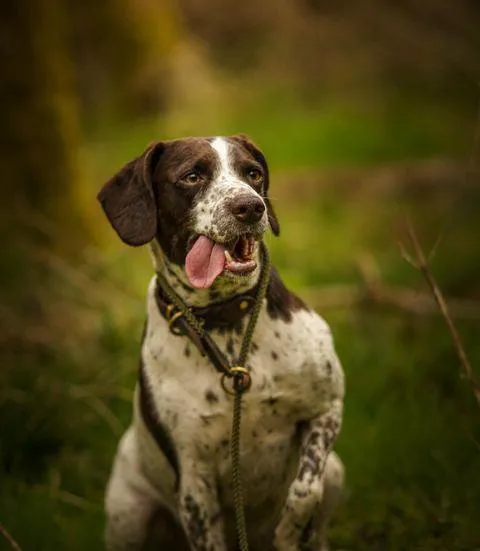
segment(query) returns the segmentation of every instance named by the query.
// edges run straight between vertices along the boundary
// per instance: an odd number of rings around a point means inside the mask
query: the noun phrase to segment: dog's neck
[[[260,273],[260,270],[257,269],[254,275],[246,281],[224,280],[216,281],[209,289],[199,289],[192,287],[182,266],[170,262],[162,250],[157,240],[154,239],[150,244],[150,252],[154,266],[155,272],[163,275],[172,288],[177,294],[187,305],[195,307],[204,307],[210,304],[222,302],[244,293],[250,290],[257,285]],[[257,262],[260,262],[260,255],[258,255]]]

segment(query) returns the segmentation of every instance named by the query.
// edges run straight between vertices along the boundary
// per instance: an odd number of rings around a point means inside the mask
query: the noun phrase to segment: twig
[[[49,491],[50,497],[60,502],[65,504],[70,505],[78,509],[85,511],[98,510],[102,510],[102,506],[98,504],[93,503],[82,497],[71,493],[67,491],[55,488],[51,489],[41,486],[37,486],[38,490]]]
[[[21,547],[19,545],[15,540],[9,533],[4,526],[0,523],[0,532],[4,537],[10,544],[12,548],[16,551],[21,551]]]
[[[407,254],[402,244],[399,243],[403,258],[417,269],[421,271],[429,287],[448,328],[451,334],[454,345],[461,364],[463,377],[469,382],[479,406],[480,406],[480,387],[475,378],[474,372],[471,365],[459,334],[450,314],[446,301],[430,270],[424,253],[414,229],[408,217],[406,223],[407,232],[413,248],[416,259],[414,260]]]

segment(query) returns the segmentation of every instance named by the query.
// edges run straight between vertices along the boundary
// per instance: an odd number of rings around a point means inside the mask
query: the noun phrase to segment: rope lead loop
[[[222,374],[221,379],[221,385],[223,390],[230,395],[234,395],[238,392],[243,393],[249,390],[252,383],[252,379],[250,373],[248,369],[242,366],[232,366],[229,372]],[[233,390],[227,387],[226,382],[226,377],[233,379],[232,386]]]

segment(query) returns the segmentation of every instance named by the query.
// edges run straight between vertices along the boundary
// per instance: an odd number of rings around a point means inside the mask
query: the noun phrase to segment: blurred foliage
[[[2,137],[0,159],[3,171],[0,309],[0,520],[26,550],[101,549],[104,489],[118,438],[129,421],[144,311],[144,292],[151,270],[146,252],[123,247],[107,226],[94,198],[102,182],[152,140],[191,134],[249,133],[265,151],[273,173],[272,194],[282,225],[281,239],[267,238],[273,257],[287,283],[300,292],[331,284],[363,285],[356,266],[359,255],[371,254],[386,285],[423,286],[420,275],[402,260],[396,246],[406,211],[410,214],[427,251],[444,234],[431,266],[446,294],[479,300],[480,282],[478,155],[474,143],[480,62],[479,7],[475,1],[341,1],[333,5],[313,0],[246,2],[126,0],[100,2],[63,0],[32,0],[2,5],[0,27]],[[348,496],[332,529],[333,549],[469,551],[480,548],[480,449],[479,414],[467,385],[459,377],[458,361],[441,318],[420,316],[369,304],[329,311],[320,303],[314,305],[330,322],[348,378],[344,429],[337,447],[347,466]],[[478,319],[457,321],[473,365],[479,366]]]
[[[216,0],[180,0],[186,26],[191,33],[205,42],[209,56],[231,73],[256,71],[274,81],[291,80],[299,90],[316,102],[319,95],[360,95],[364,99],[373,94],[379,97],[385,90],[411,87],[417,93],[431,93],[432,97],[461,97],[466,94],[472,97],[471,85],[478,76],[480,64],[480,38],[478,33],[479,5],[473,1],[452,2],[445,0],[419,2],[415,0],[368,0],[345,0],[333,3],[320,0],[297,0],[292,2]]]
[[[179,38],[179,21],[171,2],[150,0],[107,0],[99,3],[91,0],[80,2],[67,0],[67,11],[69,16],[70,32],[67,44],[77,68],[76,79],[77,90],[87,119],[124,116],[129,117],[145,114],[164,107],[169,88],[167,80],[168,57]]]

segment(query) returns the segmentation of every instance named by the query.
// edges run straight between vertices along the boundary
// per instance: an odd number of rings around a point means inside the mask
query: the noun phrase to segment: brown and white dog
[[[245,135],[228,137],[190,138],[156,143],[118,172],[103,188],[98,197],[111,224],[125,244],[136,246],[150,243],[155,270],[164,276],[176,292],[203,321],[206,329],[233,366],[237,357],[259,277],[261,260],[258,245],[269,226],[277,236],[280,227],[268,196],[269,174],[264,156]],[[132,423],[120,441],[106,495],[107,524],[107,548],[112,551],[143,550],[148,541],[155,540],[155,550],[233,551],[236,547],[229,448],[233,397],[220,388],[218,371],[187,335],[170,331],[165,315],[165,299],[154,275],[149,287],[139,380],[135,394]],[[325,527],[341,492],[344,474],[342,463],[332,449],[341,425],[345,380],[327,323],[286,288],[272,267],[267,294],[263,302],[248,361],[253,383],[244,399],[241,438],[241,468],[250,551],[326,550]]]

